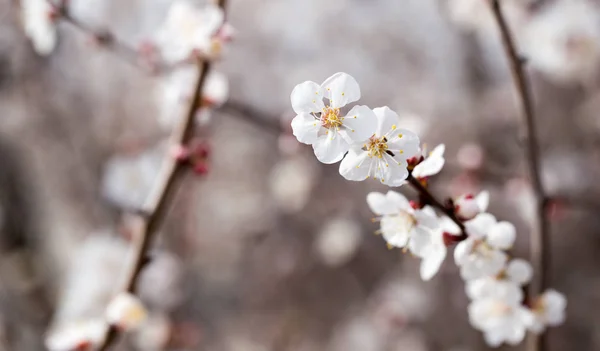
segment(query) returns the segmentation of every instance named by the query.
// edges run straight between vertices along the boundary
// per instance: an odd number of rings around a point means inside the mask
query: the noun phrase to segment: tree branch
[[[147,254],[152,240],[160,226],[165,215],[186,173],[187,167],[184,163],[169,155],[164,161],[157,180],[142,210],[142,215],[139,216],[139,225],[136,229],[132,264],[126,277],[123,292],[135,293],[137,280],[147,260]],[[208,60],[199,58],[197,62],[198,68],[198,77],[196,81],[191,101],[187,109],[186,114],[179,124],[175,126],[170,138],[170,146],[186,145],[194,135],[194,121],[196,112],[202,105],[202,93],[205,82],[211,68],[211,64]],[[107,350],[114,342],[118,335],[118,330],[112,325],[108,330],[104,342],[98,347],[100,351]],[[225,9],[225,0],[221,0],[217,3],[221,8]]]
[[[533,100],[531,96],[529,82],[523,67],[523,62],[517,52],[508,26],[501,9],[499,0],[491,0],[491,9],[500,31],[503,47],[510,66],[511,74],[522,110],[523,126],[523,134],[527,149],[526,154],[528,171],[536,202],[536,215],[530,235],[530,260],[537,274],[530,284],[528,292],[530,297],[535,297],[542,293],[548,282],[548,266],[550,262],[549,237],[549,224],[546,214],[547,199],[544,192],[540,174],[540,165],[539,146],[534,114]],[[544,337],[531,337],[528,342],[528,351],[543,351],[545,347]]]

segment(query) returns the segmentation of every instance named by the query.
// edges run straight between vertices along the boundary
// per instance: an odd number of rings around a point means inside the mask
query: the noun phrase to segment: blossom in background
[[[513,259],[507,265],[503,272],[495,276],[490,276],[468,281],[466,283],[466,291],[468,296],[473,300],[492,298],[507,300],[513,303],[521,303],[523,300],[523,293],[522,289],[525,284],[529,283],[533,274],[533,270],[531,266],[527,261],[520,259]]]
[[[35,51],[39,54],[45,56],[50,54],[55,48],[57,41],[57,35],[54,16],[54,9],[48,0],[21,0],[21,14],[25,33],[32,43]]]
[[[417,256],[421,258],[420,273],[422,279],[426,281],[431,279],[439,270],[447,255],[447,247],[446,236],[453,236],[457,237],[461,233],[460,229],[456,223],[446,216],[438,217],[439,227],[431,231],[428,236],[421,236],[417,238],[421,240],[413,248],[413,253]],[[437,217],[433,209],[426,206],[422,210],[432,217]]]
[[[158,32],[155,41],[156,46],[159,50],[164,61],[168,63],[175,63],[183,61],[190,57],[191,53],[198,52],[204,55],[214,56],[219,54],[221,47],[220,42],[214,40],[219,30],[223,26],[224,20],[224,11],[215,4],[208,4],[203,7],[198,7],[185,0],[178,0],[171,5],[165,20]]]
[[[415,253],[423,251],[422,245],[430,240],[431,232],[439,227],[438,220],[433,212],[427,209],[414,209],[406,198],[400,193],[393,191],[389,191],[385,194],[374,192],[369,193],[367,197],[367,202],[371,210],[379,216],[380,226],[380,232],[387,243],[389,248],[405,248]]]
[[[333,267],[338,267],[348,262],[356,253],[362,240],[361,225],[354,220],[338,217],[330,220],[324,224],[317,237],[314,244],[316,251],[319,255],[320,259],[327,265]]]
[[[117,326],[120,330],[129,331],[137,328],[147,319],[148,312],[138,297],[130,293],[120,293],[113,298],[107,306],[105,316],[108,323]]]
[[[476,32],[487,35],[495,35],[497,30],[497,25],[492,15],[490,7],[490,1],[484,0],[448,0],[447,5],[448,13],[451,21],[465,30]],[[528,6],[538,0],[501,0],[503,14],[509,26],[513,30],[518,30],[525,24],[528,18]]]
[[[488,207],[489,203],[489,192],[485,191],[481,191],[476,197],[471,194],[463,195],[454,201],[454,207],[456,215],[463,220],[468,220],[473,218],[477,215],[486,211]]]
[[[296,155],[278,162],[271,171],[269,184],[270,192],[279,209],[287,213],[294,213],[304,209],[310,199],[310,196],[319,176],[319,168],[312,162],[308,160],[302,155]]]
[[[516,231],[513,225],[508,222],[497,222],[495,217],[488,213],[481,213],[471,220],[465,222],[465,227],[468,235],[467,239],[459,243],[456,248],[454,253],[455,261],[461,269],[461,276],[466,280],[478,279],[483,277],[497,275],[504,267],[508,258],[506,253],[501,250],[508,250],[513,245],[516,235]]]
[[[532,306],[533,318],[528,326],[531,331],[535,333],[541,333],[545,330],[546,326],[556,326],[562,324],[565,319],[565,311],[567,303],[565,296],[557,291],[550,289],[543,293],[538,299],[533,302]]]
[[[411,173],[413,177],[419,179],[423,179],[430,176],[438,174],[442,169],[445,163],[444,155],[445,149],[445,144],[440,144],[435,148],[431,151],[427,157],[421,160],[414,160],[419,163],[414,167]]]
[[[186,66],[174,70],[160,80],[157,91],[157,99],[159,102],[160,116],[159,121],[165,128],[170,128],[178,121],[184,118],[185,113],[193,94],[194,85],[198,74],[198,71],[195,66]],[[229,95],[229,85],[227,77],[223,74],[215,70],[211,70],[207,77],[203,88],[202,105],[196,115],[197,122],[201,125],[207,124],[210,120],[212,109],[219,107],[225,103]]]
[[[524,50],[530,64],[558,83],[585,83],[597,73],[600,62],[600,13],[598,7],[590,1],[580,0],[560,0],[549,4],[545,7],[534,17],[526,28],[524,35],[525,43]]]
[[[516,345],[523,341],[527,330],[527,326],[531,318],[531,313],[527,308],[520,304],[506,299],[494,298],[487,298],[475,300],[469,305],[468,310],[470,323],[477,329],[483,332],[486,343],[490,346],[495,347],[499,346],[503,343],[507,343],[511,345]]]
[[[375,132],[377,125],[377,120],[373,111],[365,106],[355,106],[343,117],[340,109],[348,104],[359,100],[361,95],[359,85],[353,77],[345,73],[336,73],[320,85],[311,81],[307,81],[296,86],[291,93],[291,100],[292,106],[297,116],[293,119],[291,124],[294,136],[302,143],[312,145],[316,156],[319,161],[329,164],[340,161],[353,143],[362,143],[371,137]]]
[[[91,350],[96,348],[103,340],[108,325],[102,318],[97,319],[88,319],[69,323],[51,331],[45,338],[45,345],[49,351],[55,351]]]
[[[386,106],[372,110],[377,118],[377,128],[372,136],[362,145],[356,145],[350,148],[349,152],[340,164],[340,174],[348,180],[361,181],[371,177],[379,180],[384,184],[392,186],[399,186],[403,184],[408,175],[407,160],[415,156],[420,150],[420,144],[418,136],[407,130],[399,128],[400,120],[397,114]]]

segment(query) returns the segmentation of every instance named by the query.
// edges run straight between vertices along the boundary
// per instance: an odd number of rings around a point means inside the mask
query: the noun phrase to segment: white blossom
[[[194,85],[197,78],[198,72],[194,66],[186,66],[174,70],[160,80],[159,84],[156,91],[160,112],[160,117],[159,122],[165,127],[170,128],[184,117],[185,113],[193,94]],[[229,85],[227,77],[223,73],[213,70],[207,76],[203,89],[202,100],[202,106],[196,116],[197,122],[201,125],[206,124],[210,119],[212,109],[219,107],[225,103],[229,95]]]
[[[473,218],[480,213],[484,212],[487,210],[489,202],[489,192],[485,191],[481,191],[477,196],[473,196],[472,194],[464,195],[455,200],[454,203],[455,212],[457,216],[464,220],[468,220]]]
[[[103,340],[108,325],[102,318],[96,319],[87,319],[65,324],[51,331],[45,338],[45,345],[49,351],[67,351],[93,349],[100,345]]]
[[[523,302],[523,294],[522,287],[529,282],[533,274],[533,270],[531,266],[527,261],[520,259],[513,259],[508,264],[504,271],[496,276],[483,277],[478,279],[467,281],[466,286],[467,295],[474,300],[491,298],[496,299],[500,299],[508,302],[517,304]]]
[[[486,213],[481,213],[471,220],[464,223],[469,237],[457,245],[454,253],[455,261],[461,269],[461,276],[466,280],[471,280],[498,274],[504,267],[508,258],[506,253],[502,251],[511,248],[516,236],[516,231],[513,225],[508,222],[497,222],[493,215]]]
[[[428,156],[413,168],[412,174],[414,178],[423,178],[431,176],[439,173],[442,169],[445,163],[444,155],[445,149],[445,144],[440,144],[430,152]]]
[[[335,218],[325,223],[315,242],[315,248],[321,259],[326,265],[334,267],[340,266],[346,263],[352,258],[358,249],[362,238],[361,227],[356,221],[343,218]]]
[[[297,116],[293,119],[291,124],[294,136],[302,143],[312,145],[316,156],[319,161],[329,164],[340,161],[353,143],[362,143],[371,137],[375,132],[377,124],[377,119],[373,111],[365,106],[355,106],[343,117],[340,109],[350,103],[357,101],[361,95],[359,85],[353,77],[345,73],[336,73],[320,85],[311,81],[307,81],[296,86],[291,93],[291,100],[292,106]]]
[[[438,220],[439,227],[431,231],[428,236],[419,236],[420,242],[413,246],[413,253],[422,259],[420,267],[420,274],[422,279],[426,281],[431,279],[439,270],[447,255],[447,246],[444,237],[445,235],[460,236],[460,229],[456,223],[446,216],[441,216]],[[422,210],[434,218],[436,216],[432,208],[426,206]]]
[[[600,61],[600,14],[596,5],[589,1],[581,0],[559,0],[544,7],[540,13],[532,19],[525,31],[525,53],[531,65],[544,73],[550,78],[560,83],[571,83],[586,82],[598,72]]]
[[[401,194],[393,191],[389,191],[385,194],[374,192],[369,193],[367,197],[367,202],[371,210],[379,216],[381,234],[386,241],[389,248],[406,248],[416,254],[425,251],[423,247],[430,239],[431,231],[438,228],[438,220],[434,213],[427,209],[421,210],[412,208],[408,200]]]
[[[531,319],[531,314],[528,309],[517,303],[503,299],[489,298],[475,300],[471,303],[468,308],[470,323],[476,328],[484,332],[484,338],[487,344],[492,347],[497,347],[504,343],[512,345],[516,345],[523,341],[526,333],[526,326]]]
[[[138,328],[147,318],[148,312],[138,297],[130,293],[120,293],[111,300],[106,309],[105,315],[107,322],[118,327],[123,330],[128,331]]]
[[[531,331],[535,333],[542,333],[547,326],[556,326],[562,324],[565,319],[565,311],[567,303],[565,296],[560,292],[550,289],[543,293],[532,305],[533,318],[529,326],[528,326]]]
[[[408,175],[407,160],[415,156],[420,150],[418,136],[407,130],[398,128],[400,120],[397,114],[386,106],[372,110],[377,118],[377,128],[374,134],[362,145],[356,145],[350,148],[349,152],[340,164],[340,174],[348,180],[359,181],[372,177],[389,186],[398,186],[403,185]]]
[[[220,45],[213,40],[224,21],[224,11],[215,4],[208,4],[203,7],[198,7],[185,0],[177,0],[171,6],[165,20],[158,32],[155,40],[163,58],[166,62],[173,63],[179,62],[185,60],[195,51],[211,56],[218,54],[220,50]]]
[[[35,51],[39,54],[45,56],[50,54],[55,48],[57,41],[57,35],[55,22],[52,16],[54,9],[48,0],[21,0],[21,14],[25,33],[32,43]]]

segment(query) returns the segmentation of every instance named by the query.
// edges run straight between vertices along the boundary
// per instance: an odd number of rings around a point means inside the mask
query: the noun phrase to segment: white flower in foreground
[[[178,0],[171,5],[165,21],[157,33],[156,44],[160,51],[164,60],[170,63],[175,63],[187,59],[195,50],[206,55],[213,55],[218,54],[219,48],[214,46],[213,38],[224,23],[224,14],[221,8],[214,4],[209,4],[203,7],[198,7],[185,0]]]
[[[361,95],[359,86],[355,79],[346,73],[336,73],[320,85],[311,81],[307,81],[296,86],[291,93],[291,100],[292,106],[297,116],[293,119],[291,124],[294,136],[302,143],[312,145],[316,156],[319,161],[328,164],[340,161],[353,143],[361,143],[367,140],[375,133],[377,120],[373,111],[365,106],[355,106],[345,116],[341,115],[340,109],[350,103],[357,101]]]
[[[111,300],[107,307],[105,316],[108,323],[114,325],[123,330],[128,331],[135,329],[141,325],[147,319],[148,312],[138,297],[129,293],[119,293],[116,297]]]
[[[54,20],[52,14],[54,10],[48,0],[21,0],[21,14],[25,33],[32,43],[35,51],[39,54],[45,56],[50,54],[55,48],[57,41],[57,34]]]
[[[456,236],[460,235],[460,228],[449,217],[443,216],[438,219],[439,228],[432,230],[428,236],[420,236],[416,238],[416,242],[412,250],[414,254],[422,259],[420,267],[420,274],[422,279],[426,281],[431,279],[439,270],[447,255],[447,247],[445,235]],[[422,211],[433,217],[437,217],[434,211],[431,207],[424,207]]]
[[[178,121],[183,118],[189,103],[192,98],[195,81],[198,74],[197,69],[193,66],[187,66],[173,71],[161,80],[158,86],[157,95],[157,100],[159,101],[160,117],[159,122],[164,126],[170,128]],[[197,114],[197,122],[202,125],[207,123],[210,119],[210,113],[213,108],[219,107],[225,103],[229,95],[229,85],[227,77],[223,74],[217,71],[211,70],[207,77],[203,88],[202,105]]]
[[[515,303],[501,299],[487,298],[473,301],[469,306],[468,309],[470,323],[476,328],[484,332],[484,336],[486,343],[490,346],[495,347],[499,346],[503,343],[507,343],[511,345],[516,345],[523,341],[526,334],[526,326],[531,319],[531,313],[519,303]]]
[[[575,83],[589,81],[598,71],[600,60],[600,13],[598,7],[593,2],[582,0],[560,0],[545,6],[539,14],[535,16],[526,28],[525,35],[525,53],[531,65],[543,72],[552,79],[560,83]]]
[[[438,218],[428,210],[416,210],[412,208],[409,202],[402,194],[393,191],[389,191],[385,194],[374,192],[368,194],[367,198],[367,202],[371,210],[379,216],[381,226],[380,231],[387,243],[389,248],[407,248],[414,253],[420,252],[424,249],[420,246],[430,239],[431,231],[438,227]]]
[[[489,192],[485,191],[481,191],[477,196],[473,196],[472,194],[464,195],[455,200],[454,203],[455,212],[462,220],[466,220],[474,218],[477,215],[487,210],[489,203]]]
[[[102,319],[90,319],[66,324],[55,330],[51,331],[45,339],[45,344],[48,350],[53,351],[63,351],[84,350],[95,349],[103,341],[104,335],[108,327],[107,323]]]
[[[420,179],[428,177],[439,173],[443,167],[445,163],[444,155],[445,149],[445,144],[441,144],[434,148],[431,152],[428,157],[423,160],[415,166],[411,173],[413,177]]]
[[[377,128],[375,132],[364,145],[351,147],[349,152],[340,164],[340,174],[348,180],[361,181],[371,177],[379,180],[384,184],[392,186],[399,186],[403,184],[408,175],[407,160],[415,156],[419,151],[419,138],[413,133],[407,130],[398,128],[400,120],[397,114],[386,106],[372,110],[377,118]]]
[[[477,279],[488,276],[493,276],[501,272],[505,265],[508,258],[506,253],[501,250],[508,250],[513,245],[516,235],[516,231],[513,225],[508,222],[497,222],[493,215],[487,213],[483,213],[478,215],[472,220],[465,222],[465,227],[469,237],[457,245],[454,254],[456,264],[461,267],[461,276],[466,280],[470,280]]]
[[[491,298],[498,299],[517,304],[523,302],[523,294],[522,287],[529,282],[533,274],[533,269],[527,261],[520,259],[512,259],[504,270],[497,276],[491,276],[469,281],[466,284],[466,291],[468,296],[473,300]]]
[[[556,326],[562,324],[565,319],[565,312],[567,301],[564,295],[554,290],[547,290],[534,302],[532,307],[533,319],[530,325],[528,326],[531,331],[535,333],[541,333],[545,330],[546,326]]]

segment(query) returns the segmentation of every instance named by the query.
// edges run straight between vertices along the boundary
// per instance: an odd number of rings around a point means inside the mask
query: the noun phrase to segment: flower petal
[[[324,107],[323,98],[324,93],[321,88],[317,83],[310,81],[306,81],[306,82],[296,85],[291,94],[291,101],[292,107],[297,114],[317,113],[322,111]]]
[[[337,132],[330,131],[325,135],[319,136],[317,140],[313,145],[315,155],[319,161],[326,164],[330,164],[335,163],[341,160],[346,152],[349,150],[350,146]]]
[[[516,230],[513,224],[509,222],[502,221],[491,227],[488,232],[487,237],[487,242],[493,247],[498,249],[505,250],[510,249],[514,243],[516,236]]]
[[[509,280],[521,286],[527,284],[531,279],[533,275],[533,269],[530,263],[525,260],[521,259],[513,259],[508,263],[506,270],[506,274]]]
[[[467,238],[467,239],[457,244],[457,245],[454,251],[454,258],[455,262],[459,267],[467,262],[468,258],[472,251],[474,246],[474,240],[471,238]]]
[[[403,162],[392,157],[386,154],[381,160],[380,164],[383,172],[382,173],[381,182],[386,185],[393,187],[401,186],[406,183],[405,181],[409,173],[407,169],[407,163]]]
[[[336,108],[342,107],[348,104],[359,100],[361,96],[360,88],[356,80],[351,76],[346,73],[339,72],[326,79],[324,83],[321,85],[326,97],[330,99],[330,106]]]
[[[417,156],[420,152],[420,141],[418,136],[414,133],[408,130],[404,129],[396,129],[387,135],[388,143],[388,149],[394,153],[395,155],[404,159],[408,159]]]
[[[445,144],[440,144],[434,148],[430,153],[428,157],[432,157],[437,158],[442,157],[442,159],[445,152]]]
[[[424,258],[428,252],[432,243],[431,232],[419,226],[417,226],[412,230],[410,234],[409,249],[414,255]]]
[[[487,191],[481,191],[475,198],[475,202],[476,202],[480,212],[484,212],[487,210],[489,203],[489,192]]]
[[[351,148],[340,164],[339,172],[345,179],[355,181],[361,181],[367,179],[371,167],[371,163],[373,159],[369,157],[368,152],[364,151],[359,148]]]
[[[372,212],[378,215],[389,215],[393,214],[397,212],[397,206],[390,201],[389,200],[386,195],[376,192],[372,192],[367,195],[366,201],[368,205]]]
[[[496,224],[496,218],[492,215],[488,213],[480,213],[474,218],[464,223],[467,234],[472,237],[477,238],[481,238],[485,237],[486,233]]]
[[[370,138],[375,133],[376,125],[376,117],[372,110],[366,106],[354,106],[343,119],[343,125],[345,128],[341,130],[347,136],[348,140],[357,143],[362,142]]]
[[[444,157],[439,157],[431,155],[431,156],[427,158],[420,163],[414,168],[412,173],[415,178],[421,178],[431,176],[439,173],[443,167],[445,163]]]
[[[408,210],[412,211],[409,200],[402,194],[398,192],[389,190],[386,195],[386,199],[395,206],[395,211],[393,212],[406,211]]]
[[[297,138],[299,142],[307,144],[312,144],[316,142],[318,138],[318,133],[321,128],[321,123],[317,120],[310,114],[306,113],[300,113],[292,120],[291,124],[293,135]]]
[[[435,276],[439,270],[447,254],[447,250],[445,246],[435,246],[435,249],[433,250],[425,257],[423,259],[420,266],[420,272],[421,278],[425,281],[429,280]]]
[[[372,110],[377,118],[377,128],[375,134],[379,137],[385,136],[388,132],[389,133],[397,127],[392,127],[398,125],[400,121],[399,117],[396,112],[395,112],[385,105],[384,107],[379,107]]]
[[[414,214],[418,224],[419,225],[431,230],[437,229],[439,226],[439,222],[437,217],[434,212],[434,214],[433,215],[427,211],[420,210],[416,210]]]

